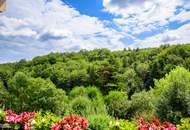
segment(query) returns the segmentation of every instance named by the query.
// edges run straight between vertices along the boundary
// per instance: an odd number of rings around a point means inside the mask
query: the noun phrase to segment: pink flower
[[[82,129],[78,126],[73,129],[75,130],[80,130]]]
[[[80,123],[84,128],[87,128],[88,126],[89,125],[87,120],[83,119],[82,119]]]
[[[71,130],[71,126],[68,124],[67,124],[63,126],[65,130],[66,129],[67,130]]]
[[[30,130],[30,124],[29,123],[25,123],[24,126],[24,130]]]
[[[11,123],[18,123],[18,119],[20,119],[17,117],[19,116],[14,113],[9,113],[9,115],[6,115],[5,120],[6,122]]]
[[[59,129],[64,130],[87,130],[89,125],[88,126],[88,121],[86,119],[79,117],[71,115],[72,116],[65,117],[60,121],[53,125],[52,127],[52,130],[56,130],[57,129],[53,129],[53,128],[57,127],[54,125],[59,124],[59,126],[60,126],[58,130],[61,130]]]
[[[58,124],[54,124],[51,129],[52,130],[60,130],[61,126]]]
[[[148,124],[145,123],[143,118],[140,118],[138,122],[139,124],[139,128],[138,126],[137,130],[158,130],[156,129],[161,130],[177,130],[176,126],[168,122],[161,123],[159,119],[155,118],[153,118],[152,123],[146,123]]]
[[[30,130],[30,126],[29,121],[30,119],[31,121],[32,117],[33,119],[36,113],[34,112],[23,112],[19,115],[18,115],[11,110],[7,110],[6,113],[5,120],[7,123],[11,123],[15,124],[19,123],[19,124],[23,125],[24,130]]]

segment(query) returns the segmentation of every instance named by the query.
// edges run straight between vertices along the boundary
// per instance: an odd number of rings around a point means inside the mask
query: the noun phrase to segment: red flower
[[[139,124],[139,128],[138,126],[137,130],[177,130],[176,126],[168,122],[161,123],[159,119],[155,118],[154,117],[151,123],[148,123],[146,125],[143,118],[140,118],[138,122]]]
[[[54,124],[51,129],[54,130],[60,130],[61,126],[57,123],[58,124]]]
[[[73,129],[75,130],[80,130],[82,129],[78,126]]]
[[[30,124],[29,123],[25,123],[24,126],[24,130],[30,130]]]
[[[30,126],[29,121],[30,119],[31,121],[32,117],[33,119],[36,113],[34,112],[23,112],[19,115],[18,115],[11,110],[7,110],[6,113],[5,120],[7,123],[18,124],[16,123],[21,124],[22,124],[24,129],[25,130],[30,130]]]
[[[52,130],[87,130],[88,128],[88,121],[86,119],[79,117],[71,115],[72,116],[64,117],[63,119],[52,126]],[[54,125],[59,124],[60,128],[59,126],[59,129],[54,129],[57,127]]]
[[[69,124],[65,124],[63,127],[65,128],[63,129],[70,130],[71,130],[71,126]]]

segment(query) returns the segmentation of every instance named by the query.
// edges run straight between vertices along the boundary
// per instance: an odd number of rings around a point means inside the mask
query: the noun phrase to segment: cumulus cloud
[[[126,32],[134,34],[139,34],[146,31],[154,31],[161,28],[162,27],[167,26],[170,22],[174,21],[178,21],[183,22],[189,20],[190,14],[185,8],[188,3],[187,1],[183,0],[170,0],[169,2],[165,0],[119,0],[117,3],[117,0],[104,0],[104,3],[105,11],[109,12],[116,15],[121,16],[118,18],[116,18],[112,21]],[[177,7],[182,7],[182,12],[181,12],[176,16]]]
[[[121,33],[111,28],[106,27],[104,23],[98,19],[98,18],[80,14],[76,9],[72,8],[65,4],[60,0],[52,0],[54,1],[46,0],[11,0],[7,0],[7,11],[0,15],[0,58],[1,62],[7,61],[5,59],[8,61],[17,60],[24,57],[27,58],[31,58],[32,56],[44,54],[48,53],[51,51],[74,51],[82,49],[91,49],[105,47],[112,49],[120,49],[124,47],[124,44],[119,40],[125,36]]]
[[[167,30],[164,32],[147,38],[143,40],[137,40],[135,44],[130,45],[131,48],[135,48],[139,47],[142,48],[153,47],[157,47],[161,45],[162,44],[182,44],[189,43],[190,39],[190,24],[185,24],[187,25],[184,25],[177,29],[173,30]]]
[[[171,1],[163,0],[103,0],[104,10],[105,11],[111,13],[117,17],[113,19],[113,22],[124,32],[132,35],[134,42],[135,43],[128,46],[134,48],[138,47],[142,48],[149,47],[157,47],[162,44],[166,44],[187,43],[190,41],[189,35],[190,35],[189,27],[190,25],[188,21],[190,20],[190,3],[186,0],[169,0]],[[178,28],[176,25],[175,29],[172,29],[168,26],[173,22],[183,23],[185,22],[187,23],[185,25],[181,24]],[[139,35],[144,34],[147,32],[152,35],[143,36],[143,40],[138,37]]]
[[[175,21],[184,22],[190,20],[190,12],[188,11],[182,10],[179,14],[175,15],[168,20],[171,21]]]

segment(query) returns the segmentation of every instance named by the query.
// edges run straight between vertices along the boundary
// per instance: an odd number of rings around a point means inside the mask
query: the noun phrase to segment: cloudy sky
[[[154,47],[168,43],[172,44],[181,43],[190,43],[190,4],[189,0],[7,0],[7,8],[6,12],[0,14],[0,63],[16,61],[23,59],[30,59],[35,56],[46,54],[50,52],[77,51],[81,49],[108,48],[112,50],[122,49],[128,47],[135,48]]]

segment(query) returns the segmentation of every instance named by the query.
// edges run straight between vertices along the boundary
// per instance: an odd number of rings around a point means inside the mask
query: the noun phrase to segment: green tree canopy
[[[158,116],[162,119],[167,119],[176,123],[177,122],[179,121],[181,116],[188,117],[186,116],[190,116],[190,72],[184,68],[182,67],[178,67],[172,71],[163,78],[159,80],[156,81],[156,90],[155,90],[159,98],[158,99],[156,105],[156,112]]]
[[[7,107],[13,108],[12,109],[19,112],[22,111],[37,111],[42,109],[45,110],[57,113],[61,113],[65,111],[66,108],[67,96],[66,96],[64,91],[56,88],[54,84],[49,80],[45,80],[40,78],[32,78],[28,76],[22,72],[17,72],[13,78],[9,82],[9,86],[8,90],[10,93],[12,97],[8,102],[12,103]]]

